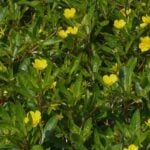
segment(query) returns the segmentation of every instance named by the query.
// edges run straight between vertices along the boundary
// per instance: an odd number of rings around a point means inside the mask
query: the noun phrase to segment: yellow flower
[[[142,21],[147,24],[150,24],[150,16],[146,16],[148,15],[142,17]]]
[[[148,15],[142,17],[143,24],[142,22],[140,25],[140,27],[143,28],[147,26],[148,25],[150,25],[150,16],[146,16]]]
[[[103,82],[108,85],[112,85],[112,82],[109,76],[108,75],[104,75],[103,78]]]
[[[118,29],[120,29],[124,27],[126,23],[123,19],[119,19],[121,20],[115,20],[114,23],[114,27]]]
[[[145,120],[145,124],[150,127],[150,117],[146,122]]]
[[[50,89],[54,89],[56,86],[57,82],[55,81],[51,84]]]
[[[122,150],[138,150],[138,146],[136,146],[133,144],[132,144],[127,147],[129,148],[125,148]]]
[[[27,117],[24,118],[24,122],[27,124],[30,120],[31,117],[32,127],[35,127],[40,123],[41,119],[41,112],[37,110],[35,112],[31,111],[30,110],[27,114]]]
[[[113,74],[109,75],[111,76],[107,75],[104,75],[103,78],[103,82],[109,86],[110,86],[116,82],[118,81],[118,79],[117,75]]]
[[[140,26],[142,28],[144,28],[148,25],[145,23],[141,23]]]
[[[111,80],[114,84],[117,80],[118,82],[118,78],[117,75],[113,74],[111,74],[110,77]]]
[[[139,42],[139,47],[141,50],[141,52],[144,52],[150,50],[150,37],[148,36],[140,38],[141,42],[140,44]]]
[[[131,9],[130,8],[128,9],[123,8],[123,9],[120,10],[120,11],[123,15],[124,16],[126,17],[127,16],[131,13]]]
[[[50,104],[49,107],[51,110],[55,110],[62,104],[54,103],[52,104]]]
[[[64,18],[71,19],[69,18],[74,18],[76,11],[76,9],[74,8],[67,9],[69,8],[65,9],[63,15],[66,17]]]
[[[111,70],[115,72],[117,72],[118,68],[118,64],[116,63],[112,66]]]
[[[58,33],[59,36],[64,39],[67,38],[68,34],[65,30],[59,30]]]
[[[69,34],[73,34],[73,35],[77,34],[78,30],[78,27],[74,26],[75,27],[69,27],[71,26],[67,27],[66,33],[67,32]]]
[[[24,118],[24,122],[26,125],[29,121],[29,118],[27,117]]]
[[[44,59],[35,59],[33,63],[32,64],[34,68],[38,70],[42,70],[46,68],[47,66],[48,65],[46,60]]]
[[[7,96],[8,95],[8,91],[6,90],[3,91],[3,96]]]

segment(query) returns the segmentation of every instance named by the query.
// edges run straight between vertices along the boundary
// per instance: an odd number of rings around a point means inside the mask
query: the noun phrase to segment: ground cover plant
[[[0,3],[0,149],[21,150],[116,150],[150,150],[150,35],[150,0],[44,0],[1,0]]]

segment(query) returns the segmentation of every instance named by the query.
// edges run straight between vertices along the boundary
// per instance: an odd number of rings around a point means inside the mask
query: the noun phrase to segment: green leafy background
[[[149,26],[143,29],[139,27],[143,16],[150,14],[150,4],[149,0],[49,0],[1,0],[0,3],[0,149],[21,150],[45,150],[52,149],[85,150],[89,149],[94,150],[121,150],[131,144],[137,145],[140,150],[146,150],[150,149],[150,128],[144,123],[150,116],[150,52],[141,53],[139,46],[140,38],[150,34]],[[40,110],[42,114],[42,120],[38,127],[34,128],[28,127],[24,122],[24,118],[29,110]],[[69,35],[66,39],[61,39],[57,34],[60,27],[66,28],[66,26],[79,25],[78,35]],[[32,63],[36,58],[43,58],[47,60],[48,66],[45,70],[39,73],[33,68]],[[102,79],[103,75],[112,73],[117,74],[119,78],[118,82],[111,86],[106,86]],[[64,9],[74,7],[77,11],[74,19],[68,20],[63,15]],[[113,22],[117,19],[123,19],[127,22],[124,29],[118,30],[113,27]],[[119,12],[123,8],[132,8],[132,13],[126,17]],[[112,67],[117,63],[117,69],[113,71]],[[51,87],[56,80],[56,87]]]

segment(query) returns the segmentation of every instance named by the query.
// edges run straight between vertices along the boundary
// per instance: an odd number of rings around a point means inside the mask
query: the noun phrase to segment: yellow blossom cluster
[[[140,52],[145,52],[150,50],[150,37],[148,36],[144,36],[146,37],[142,37],[140,38],[139,49],[142,51]],[[122,19],[118,19],[120,20],[114,20],[114,22],[113,26],[117,29],[121,29],[126,25],[126,21]],[[140,25],[141,28],[143,28],[149,25],[150,25],[150,16],[146,15],[147,16],[142,16],[142,21],[143,21]],[[124,8],[119,11],[125,16],[127,16],[131,13],[131,9],[126,9]]]
[[[78,27],[76,26],[73,27],[69,26],[69,28],[68,26],[66,30],[64,30],[62,29],[58,31],[58,35],[62,38],[67,38],[68,36],[68,34],[72,34],[73,35],[77,34],[78,30]]]
[[[114,83],[118,81],[118,78],[116,74],[112,74],[110,75],[104,75],[103,77],[103,81],[106,85],[110,86],[114,84]]]
[[[144,36],[146,37],[142,37],[140,38],[139,49],[142,51],[140,52],[145,52],[150,50],[150,37],[148,36]],[[150,25],[150,16],[146,15],[147,16],[142,16],[142,21],[144,22],[140,24],[141,29],[142,28],[144,28],[149,25]]]
[[[123,14],[122,15],[126,17],[127,16],[131,13],[132,10],[129,8],[130,9],[123,8],[119,11]]]
[[[32,123],[32,127],[38,127],[36,126],[40,123],[41,119],[41,112],[38,110],[37,109],[34,113],[34,111],[30,111],[28,112],[26,118],[25,116],[24,121],[26,124],[30,122]]]
[[[62,29],[61,28],[58,32],[58,36],[64,39],[68,37],[69,33],[70,34],[74,35],[77,34],[78,30],[78,27],[76,26],[68,26],[66,30]],[[76,11],[76,9],[74,8],[69,8],[71,9],[68,8],[66,9],[65,9],[63,14],[66,19],[70,19],[75,17]]]
[[[114,20],[114,22],[113,26],[117,29],[121,29],[126,25],[126,21],[123,19],[117,19],[119,20]],[[130,9],[123,8],[119,11],[123,14],[122,15],[126,17],[127,16],[131,13],[132,10],[129,8]]]

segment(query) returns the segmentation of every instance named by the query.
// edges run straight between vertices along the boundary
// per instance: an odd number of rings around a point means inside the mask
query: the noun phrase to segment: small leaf
[[[70,130],[71,132],[76,134],[80,134],[81,130],[80,127],[79,127],[74,123],[72,119],[71,119],[69,123]]]
[[[43,150],[43,147],[40,145],[35,145],[30,149],[33,150]]]
[[[104,149],[104,147],[102,143],[101,142],[99,134],[97,130],[95,130],[94,133],[94,146],[93,146],[95,150]]]
[[[15,150],[19,150],[19,149],[16,145],[12,144],[0,144],[0,149],[8,149]]]
[[[123,84],[124,90],[129,93],[131,91],[132,85],[133,75],[134,71],[133,73],[135,66],[136,66],[137,58],[132,57],[132,58],[129,59],[126,66],[122,67],[122,69],[120,73],[120,77]]]
[[[0,9],[0,22],[5,18],[7,11],[7,7],[2,8],[1,6]]]
[[[80,56],[75,59],[77,60],[75,60],[73,65],[69,73],[71,76],[72,74],[72,73],[76,72],[79,67],[79,66],[81,59],[81,54]]]
[[[101,64],[101,60],[98,55],[95,54],[95,55],[92,62],[93,66],[93,72],[98,72],[99,67]]]
[[[72,91],[73,96],[75,99],[75,105],[77,101],[80,100],[82,93],[82,76],[80,75],[75,82],[75,83],[72,84],[70,88],[71,93]]]
[[[114,145],[112,146],[112,150],[122,150],[123,148],[122,149],[122,144],[116,144],[118,145]]]
[[[31,63],[29,58],[25,58],[27,59],[24,59],[21,63],[19,67],[20,70],[27,71],[30,64]]]
[[[104,27],[105,26],[109,24],[109,20],[105,20],[101,22],[100,21],[100,26]]]
[[[59,119],[58,116],[54,115],[56,116],[53,116],[53,117],[49,119],[44,128],[42,135],[42,143],[43,143],[46,137],[56,126]]]
[[[43,42],[43,46],[47,46],[52,45],[58,43],[59,43],[63,40],[58,39],[60,40],[56,39],[49,39]]]
[[[92,118],[90,118],[85,122],[84,127],[81,133],[82,137],[83,137],[83,141],[86,141],[88,139],[92,132],[91,130],[93,125],[92,124]]]
[[[22,4],[27,5],[34,7],[35,7],[40,4],[40,1],[35,1],[37,0],[32,1],[28,1],[22,0],[24,1],[19,1],[18,4]]]
[[[134,130],[134,134],[135,133],[140,131],[140,113],[138,109],[134,112],[134,113],[131,120],[130,127],[130,132],[133,132]]]

